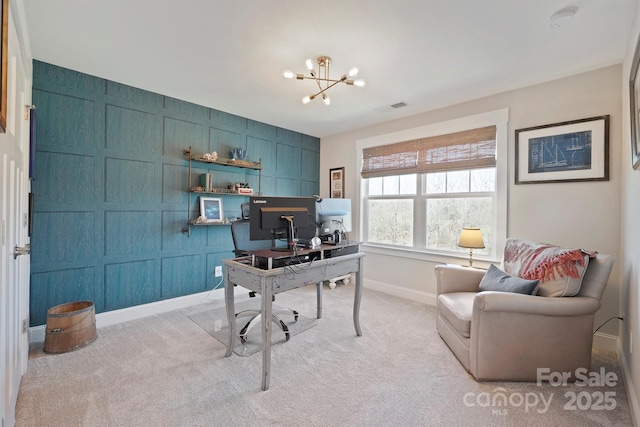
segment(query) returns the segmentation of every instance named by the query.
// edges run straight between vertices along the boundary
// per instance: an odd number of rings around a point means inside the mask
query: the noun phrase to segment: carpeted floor
[[[592,370],[612,373],[616,378],[616,386],[558,386],[530,383],[477,383],[461,366],[435,331],[435,308],[364,289],[360,319],[363,337],[356,337],[352,320],[353,286],[338,286],[335,290],[324,289],[323,317],[316,326],[272,347],[271,386],[267,392],[260,391],[261,355],[224,357],[226,347],[190,319],[188,315],[206,308],[213,310],[222,306],[222,301],[205,302],[199,306],[100,329],[96,342],[78,351],[57,355],[44,355],[41,344],[32,346],[28,371],[23,378],[17,404],[17,426],[555,426],[631,426],[631,419],[622,378],[615,353],[595,351]],[[277,295],[277,304],[293,308],[309,318],[315,318],[315,285]]]

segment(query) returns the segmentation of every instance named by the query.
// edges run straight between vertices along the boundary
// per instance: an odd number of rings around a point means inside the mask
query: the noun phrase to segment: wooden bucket
[[[97,334],[95,322],[95,310],[93,302],[85,301],[79,301],[58,305],[51,308],[47,311],[46,330],[44,346],[44,352],[53,354],[62,353],[79,349],[91,343],[97,338]]]

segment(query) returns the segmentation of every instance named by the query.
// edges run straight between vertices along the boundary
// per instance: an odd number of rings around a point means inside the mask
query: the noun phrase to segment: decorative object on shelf
[[[330,198],[344,198],[344,167],[336,168],[330,169]]]
[[[515,167],[515,184],[527,184],[561,182],[596,181],[609,181],[609,115],[595,117],[552,124],[516,130],[515,135],[516,144],[515,149],[516,160]]]
[[[330,105],[331,101],[325,92],[329,89],[339,83],[345,83],[346,85],[365,86],[364,80],[353,80],[359,73],[358,67],[352,67],[347,74],[343,74],[339,79],[330,79],[330,67],[332,60],[330,56],[321,56],[317,58],[318,69],[316,74],[314,67],[314,62],[310,59],[305,60],[305,65],[309,71],[310,77],[303,74],[295,74],[287,69],[283,74],[284,77],[290,79],[296,78],[297,80],[314,79],[320,91],[309,96],[305,96],[302,100],[304,104],[308,103],[320,94],[325,105]],[[321,82],[325,83],[324,88]]]
[[[245,160],[247,154],[247,150],[243,148],[239,147],[238,147],[231,149],[231,155],[233,160]]]
[[[640,167],[640,125],[639,121],[640,105],[640,36],[636,43],[634,56],[631,66],[629,84],[630,108],[631,147],[632,153],[632,166],[635,171]]]
[[[205,224],[207,223],[207,219],[203,216],[200,216],[192,223],[197,224]]]
[[[472,267],[472,255],[473,249],[481,249],[485,248],[480,228],[468,227],[464,227],[460,235],[459,240],[457,244],[460,247],[469,249],[469,267]]]
[[[218,158],[217,152],[213,151],[215,152],[208,153],[204,153],[202,156],[203,159],[207,161],[211,161],[215,162]]]
[[[200,187],[204,188],[203,189],[202,191],[209,192],[211,192],[213,188],[213,181],[212,179],[213,177],[211,173],[200,174]]]
[[[224,217],[223,212],[222,199],[216,198],[205,197],[199,196],[200,208],[200,216],[204,217],[207,223],[222,223]]]

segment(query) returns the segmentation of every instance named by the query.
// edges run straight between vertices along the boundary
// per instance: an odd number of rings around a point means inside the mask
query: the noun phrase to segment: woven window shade
[[[496,163],[495,155],[496,151],[496,126],[490,126],[482,128],[424,138],[369,148],[363,149],[363,164],[361,173],[363,178],[418,173],[473,169],[478,168],[495,167]]]

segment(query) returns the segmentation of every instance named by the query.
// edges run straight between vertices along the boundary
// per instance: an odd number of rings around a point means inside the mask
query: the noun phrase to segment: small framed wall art
[[[515,184],[528,184],[562,182],[597,181],[609,181],[609,115],[601,116],[540,126],[515,130]]]
[[[207,223],[222,223],[224,218],[223,213],[222,199],[218,198],[204,197],[199,197],[200,207],[200,216],[205,218]]]
[[[344,198],[344,173],[345,167],[337,168],[330,169],[330,198]]]

